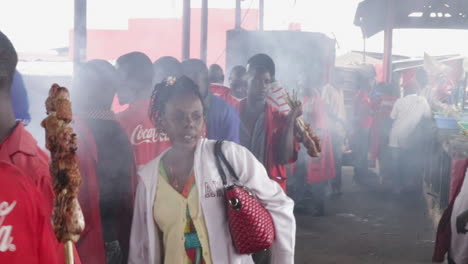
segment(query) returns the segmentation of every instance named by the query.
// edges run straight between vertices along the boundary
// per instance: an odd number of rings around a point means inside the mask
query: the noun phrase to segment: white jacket
[[[223,151],[239,177],[239,183],[249,188],[270,213],[274,221],[276,232],[276,238],[271,250],[273,264],[287,264],[294,263],[294,256],[296,225],[293,213],[294,203],[282,190],[278,184],[268,178],[266,170],[246,148],[231,142],[224,142]],[[199,192],[200,205],[203,212],[208,233],[212,262],[216,264],[248,264],[253,263],[251,255],[243,255],[237,254],[232,244],[223,197],[219,194],[223,192],[221,179],[217,171],[214,153],[215,141],[202,139],[197,144],[194,160],[194,169],[197,187]],[[162,155],[141,168],[139,172],[141,179],[137,189],[135,205],[130,242],[129,264],[158,264],[163,263],[163,246],[159,237],[159,231],[153,217],[154,198],[159,176],[159,163]],[[177,263],[165,263],[169,264],[179,264]]]

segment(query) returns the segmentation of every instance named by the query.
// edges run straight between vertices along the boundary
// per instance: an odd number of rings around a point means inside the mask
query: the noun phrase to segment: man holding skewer
[[[264,164],[270,178],[275,181],[286,191],[286,164],[294,162],[297,158],[298,145],[295,139],[295,124],[296,118],[302,114],[302,108],[300,104],[294,106],[287,116],[267,102],[267,98],[268,92],[274,79],[274,71],[270,70],[275,65],[263,65],[263,60],[257,61],[255,59],[250,61],[247,67],[248,79],[247,98],[243,99],[239,105],[239,113],[241,121],[239,136],[241,145],[249,149],[260,162]],[[253,255],[254,263],[270,263],[268,252],[261,252]]]
[[[53,264],[64,263],[59,261],[56,249],[56,240],[48,214],[44,210],[43,203],[38,203],[42,198],[36,187],[32,185],[27,177],[15,166],[0,160],[0,187],[1,185],[0,197],[0,263],[19,264],[25,263],[32,264],[43,264],[41,263]]]
[[[15,165],[20,171],[26,175],[28,179],[39,191],[41,199],[35,202],[41,203],[49,220],[52,214],[54,197],[52,185],[52,181],[49,170],[49,160],[47,154],[38,146],[36,141],[30,133],[25,128],[23,123],[16,121],[10,98],[11,98],[11,86],[18,59],[15,49],[9,39],[0,31],[0,160]],[[59,259],[64,263],[64,249],[63,244],[59,243],[57,239],[54,239],[55,247],[59,255]],[[80,262],[78,256],[75,251],[75,264]]]
[[[286,185],[286,177],[285,164],[296,161],[297,156],[297,147],[294,135],[295,129],[295,121],[302,113],[302,106],[298,105],[290,111],[288,115],[281,113],[277,109],[267,102],[267,97],[270,86],[274,79],[273,73],[264,65],[255,62],[248,64],[248,82],[247,97],[240,102],[239,111],[241,120],[240,137],[241,144],[249,149],[257,158],[261,162],[265,165],[270,177],[281,185],[285,191]]]

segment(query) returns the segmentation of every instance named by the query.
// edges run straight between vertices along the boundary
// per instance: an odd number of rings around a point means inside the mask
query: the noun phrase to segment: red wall
[[[126,53],[134,51],[140,51],[146,53],[153,61],[160,57],[169,55],[181,59],[182,45],[182,19],[155,19],[129,19],[128,24],[128,30],[110,30],[88,29],[87,50],[87,60],[98,59],[114,60]],[[208,51],[207,64],[217,63],[224,67],[225,63],[226,31],[234,28],[235,9],[209,9],[208,38]],[[192,9],[191,18],[191,58],[199,58],[200,54],[200,37],[201,9]],[[245,15],[247,11],[243,9],[242,17],[245,18],[242,24],[242,28],[248,30],[253,30],[257,29],[258,19],[258,10],[251,10]],[[73,30],[70,34],[70,57],[73,53]]]

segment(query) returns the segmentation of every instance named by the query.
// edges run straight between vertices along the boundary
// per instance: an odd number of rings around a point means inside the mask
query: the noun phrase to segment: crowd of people
[[[71,90],[74,115],[73,126],[79,139],[77,152],[82,181],[79,199],[87,225],[74,249],[75,263],[99,264],[110,263],[207,263],[293,263],[296,232],[294,213],[305,213],[320,216],[325,214],[325,199],[327,191],[336,196],[342,195],[342,170],[346,153],[351,151],[355,183],[360,184],[374,176],[369,169],[370,160],[378,161],[382,181],[400,194],[412,182],[417,181],[418,168],[410,157],[417,157],[424,144],[424,132],[431,114],[427,99],[416,94],[425,84],[415,80],[404,87],[405,95],[400,98],[398,87],[382,83],[376,85],[374,68],[363,68],[357,75],[357,89],[351,109],[345,103],[345,80],[338,70],[332,70],[328,84],[313,81],[306,69],[297,76],[296,90],[301,102],[284,111],[271,102],[271,90],[283,89],[276,77],[275,62],[267,54],[255,54],[244,64],[233,67],[226,81],[222,67],[214,63],[209,68],[202,60],[192,59],[181,61],[169,56],[159,58],[153,63],[148,56],[140,52],[131,52],[118,58],[114,65],[104,60],[91,60],[78,67]],[[0,263],[64,263],[63,245],[55,237],[50,222],[54,199],[48,156],[25,128],[30,118],[26,111],[15,107],[16,96],[25,88],[16,70],[17,54],[9,39],[0,31],[0,189]],[[214,147],[219,140],[225,141],[222,151],[240,179],[231,181],[249,189],[270,214],[275,225],[275,240],[271,248],[251,255],[239,254],[233,246],[224,202],[223,185],[217,169]],[[312,159],[300,144],[295,121],[300,117],[312,126],[321,140],[321,156]]]

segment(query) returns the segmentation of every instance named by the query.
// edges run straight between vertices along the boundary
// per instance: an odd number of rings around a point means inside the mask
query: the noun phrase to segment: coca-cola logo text
[[[148,129],[143,128],[143,125],[138,125],[134,130],[132,133],[130,140],[132,145],[139,145],[145,143],[155,143],[160,142],[169,141],[169,138],[165,135],[157,132],[156,128],[146,128]]]
[[[12,235],[13,227],[10,225],[3,225],[4,222],[7,216],[12,212],[16,205],[16,201],[13,201],[10,205],[9,203],[4,201],[0,203],[0,252],[12,251],[16,251],[16,247],[13,243],[13,239]]]

